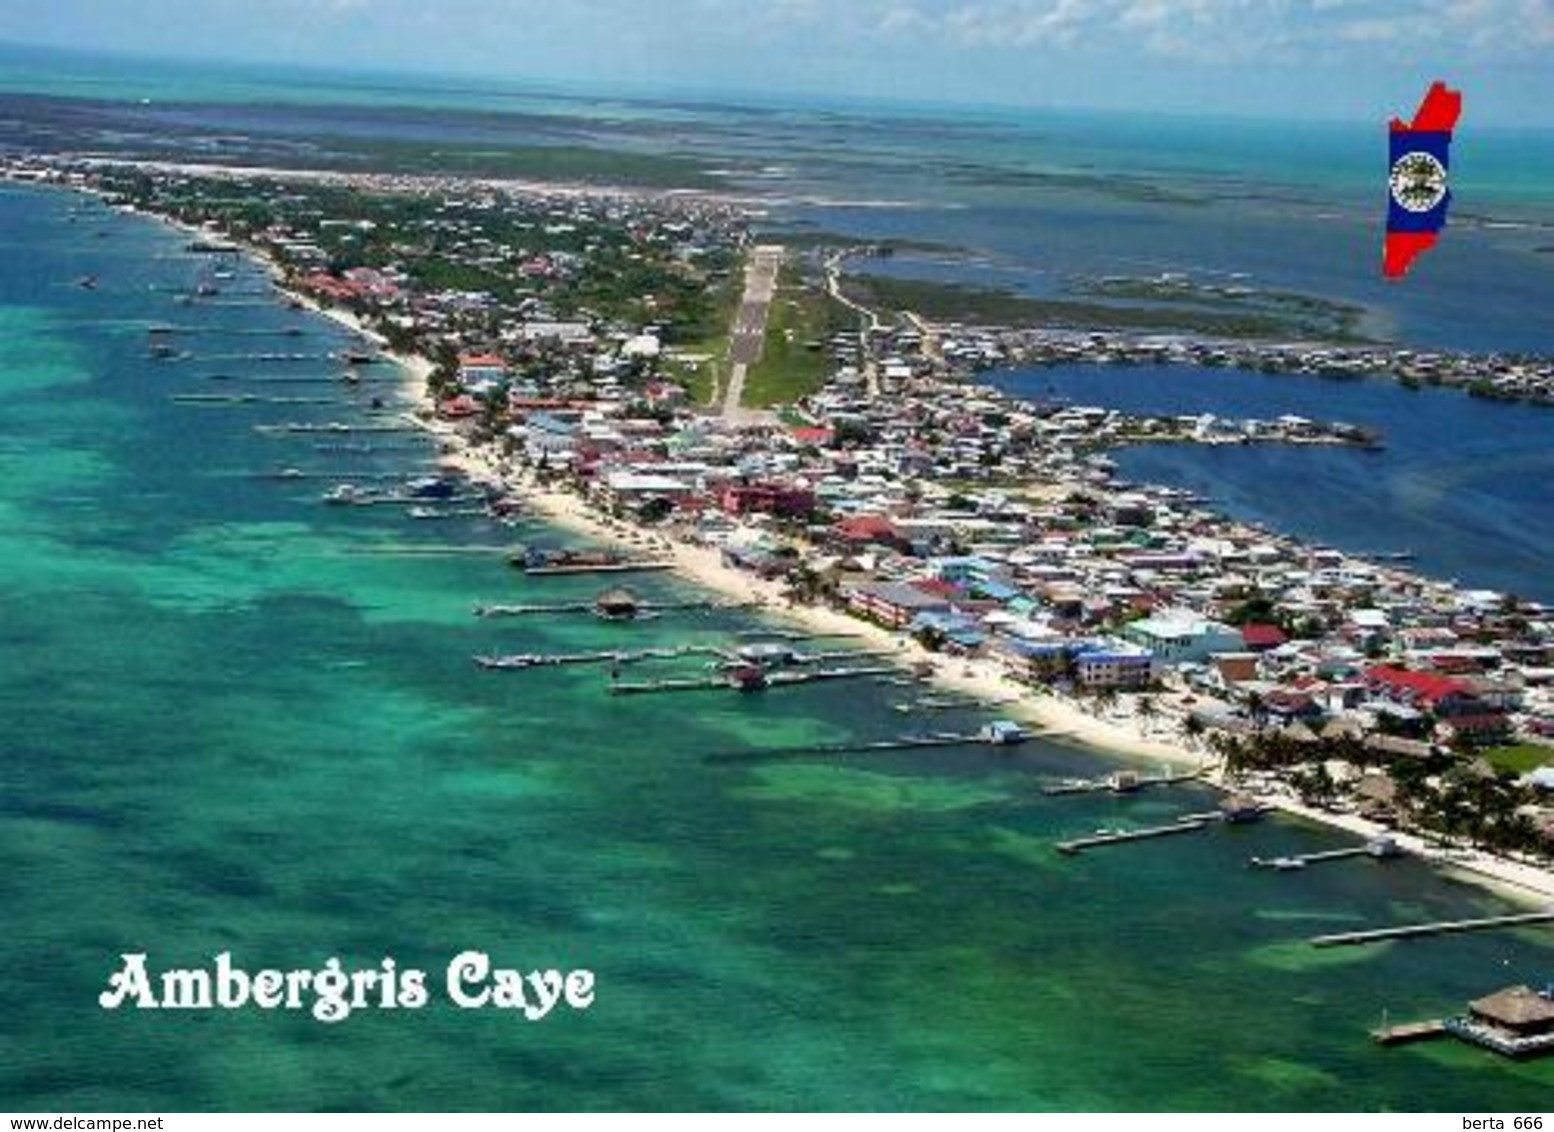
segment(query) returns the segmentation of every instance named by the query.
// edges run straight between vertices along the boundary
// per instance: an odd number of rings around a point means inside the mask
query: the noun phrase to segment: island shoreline
[[[1218,790],[1233,789],[1204,753],[1148,735],[1134,715],[1126,725],[1096,718],[1071,699],[1012,680],[987,658],[948,659],[903,636],[831,608],[801,605],[785,600],[781,583],[762,579],[724,564],[717,549],[670,538],[651,528],[635,528],[635,537],[655,540],[682,579],[739,602],[753,603],[760,614],[781,618],[816,633],[851,636],[864,647],[883,652],[905,672],[925,663],[934,666],[930,681],[946,690],[988,701],[1019,697],[997,708],[1006,716],[1037,727],[1037,736],[1108,760],[1151,759],[1174,768],[1201,771],[1205,783]],[[288,286],[281,265],[264,249],[236,239],[232,244],[266,272],[278,296],[378,346],[381,356],[404,374],[398,391],[413,405],[403,418],[439,441],[441,459],[473,480],[512,491],[544,519],[577,534],[629,547],[634,539],[593,512],[580,496],[539,482],[531,471],[510,466],[493,452],[471,443],[453,424],[428,411],[429,380],[434,368],[425,356],[389,351],[386,339],[349,311]],[[1513,903],[1539,909],[1554,906],[1554,875],[1545,869],[1496,856],[1483,850],[1447,847],[1357,816],[1316,809],[1283,792],[1259,795],[1257,800],[1288,816],[1369,839],[1387,836],[1450,879],[1472,885]],[[127,211],[199,239],[216,233],[170,217],[136,208]]]

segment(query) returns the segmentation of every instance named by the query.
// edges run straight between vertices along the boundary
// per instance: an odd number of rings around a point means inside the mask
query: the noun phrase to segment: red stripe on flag
[[[1383,271],[1386,277],[1397,278],[1404,275],[1415,258],[1437,241],[1437,232],[1389,232],[1385,238]]]
[[[1460,115],[1462,106],[1462,93],[1447,87],[1444,82],[1436,81],[1429,89],[1414,116],[1412,123],[1405,123],[1396,117],[1391,120],[1390,127],[1393,132],[1406,130],[1453,131]]]

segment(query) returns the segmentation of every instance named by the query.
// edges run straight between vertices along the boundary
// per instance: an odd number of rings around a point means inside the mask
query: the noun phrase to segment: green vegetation
[[[916,252],[947,256],[971,256],[969,249],[956,245],[937,241],[896,237],[874,240],[824,229],[803,227],[766,230],[753,233],[759,242],[780,244],[788,248],[801,251],[823,248],[841,250],[876,249],[886,257],[897,252]]]
[[[1281,731],[1261,729],[1261,707],[1253,706],[1254,731],[1236,738],[1218,732],[1209,736],[1209,745],[1225,762],[1226,772],[1234,776],[1250,770],[1279,771],[1309,805],[1330,806],[1342,793],[1326,768],[1327,760],[1338,759],[1358,767],[1385,773],[1395,787],[1394,818],[1400,826],[1465,839],[1492,849],[1527,852],[1547,856],[1550,848],[1523,809],[1536,796],[1516,781],[1519,773],[1510,764],[1527,764],[1532,750],[1549,751],[1526,744],[1486,750],[1495,772],[1482,773],[1474,759],[1440,751],[1426,758],[1374,749],[1353,736],[1324,737],[1302,741]]]
[[[1167,204],[1188,207],[1204,207],[1213,203],[1212,198],[1167,187],[1144,177],[1113,174],[1102,175],[1096,174],[1000,167],[969,162],[940,162],[935,170],[946,180],[981,188],[1029,188],[1106,195],[1115,199],[1137,203]]]
[[[405,141],[352,139],[329,139],[324,142],[335,157],[335,164],[359,165],[377,171],[459,175],[479,177],[520,177],[544,180],[652,187],[719,188],[724,183],[703,171],[700,161],[661,154],[630,153],[579,146],[522,146],[491,148],[461,147]]]
[[[1265,315],[1287,321],[1293,329],[1307,335],[1352,338],[1356,333],[1365,309],[1353,304],[1289,291],[1265,290],[1200,282],[1177,276],[1156,277],[1112,277],[1082,281],[1069,288],[1075,294],[1109,299],[1142,300],[1151,304],[1171,304],[1175,307]]]
[[[858,321],[855,314],[835,301],[818,283],[802,280],[786,265],[779,274],[778,287],[771,306],[760,359],[750,367],[746,380],[744,404],[759,407],[791,403],[818,390],[829,375],[833,363],[824,347],[827,339],[838,331],[854,329]]]
[[[1554,765],[1554,747],[1531,743],[1516,744],[1487,748],[1482,753],[1497,772],[1512,772],[1520,775],[1545,765]]]
[[[720,261],[721,268],[716,274],[709,273],[700,292],[699,317],[680,326],[667,340],[674,353],[665,356],[662,365],[664,376],[686,387],[692,404],[711,406],[727,372],[730,331],[742,296],[743,276],[741,263],[730,253]],[[700,361],[688,361],[685,357],[705,359]]]
[[[846,276],[847,295],[862,303],[895,310],[913,310],[931,319],[1015,326],[1061,326],[1074,328],[1181,332],[1246,339],[1303,337],[1314,333],[1308,321],[1287,311],[1205,309],[1170,306],[1126,306],[1080,300],[1035,298],[1008,291],[959,284],[862,274]],[[1351,339],[1348,331],[1325,335],[1337,339]]]
[[[588,256],[575,280],[557,295],[557,308],[568,315],[588,312],[599,317],[639,325],[657,325],[671,343],[704,339],[727,325],[708,285],[730,274],[731,256],[711,257],[700,268],[633,249],[600,247]]]

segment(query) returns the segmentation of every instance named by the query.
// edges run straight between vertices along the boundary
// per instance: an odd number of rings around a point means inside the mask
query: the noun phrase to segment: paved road
[[[780,246],[760,245],[754,248],[745,271],[745,291],[731,331],[729,355],[731,364],[728,384],[725,391],[722,412],[726,418],[739,415],[745,380],[749,366],[760,359],[770,306],[775,293],[778,274],[784,251]]]
[[[849,298],[842,289],[841,278],[847,253],[841,252],[833,255],[826,261],[826,287],[833,299],[857,313],[867,321],[867,327],[860,334],[862,369],[868,395],[877,399],[881,394],[878,363],[873,344],[873,336],[883,325],[877,312]]]

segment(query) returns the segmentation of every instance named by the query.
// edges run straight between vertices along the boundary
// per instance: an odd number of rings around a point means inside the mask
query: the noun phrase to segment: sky
[[[1353,120],[1409,110],[1428,81],[1441,77],[1466,90],[1471,114],[1483,124],[1554,126],[1554,0],[544,0],[6,0],[0,7],[0,42],[178,58],[274,62],[380,71],[406,70],[524,83],[580,80],[617,88],[942,102],[1232,113]]]

